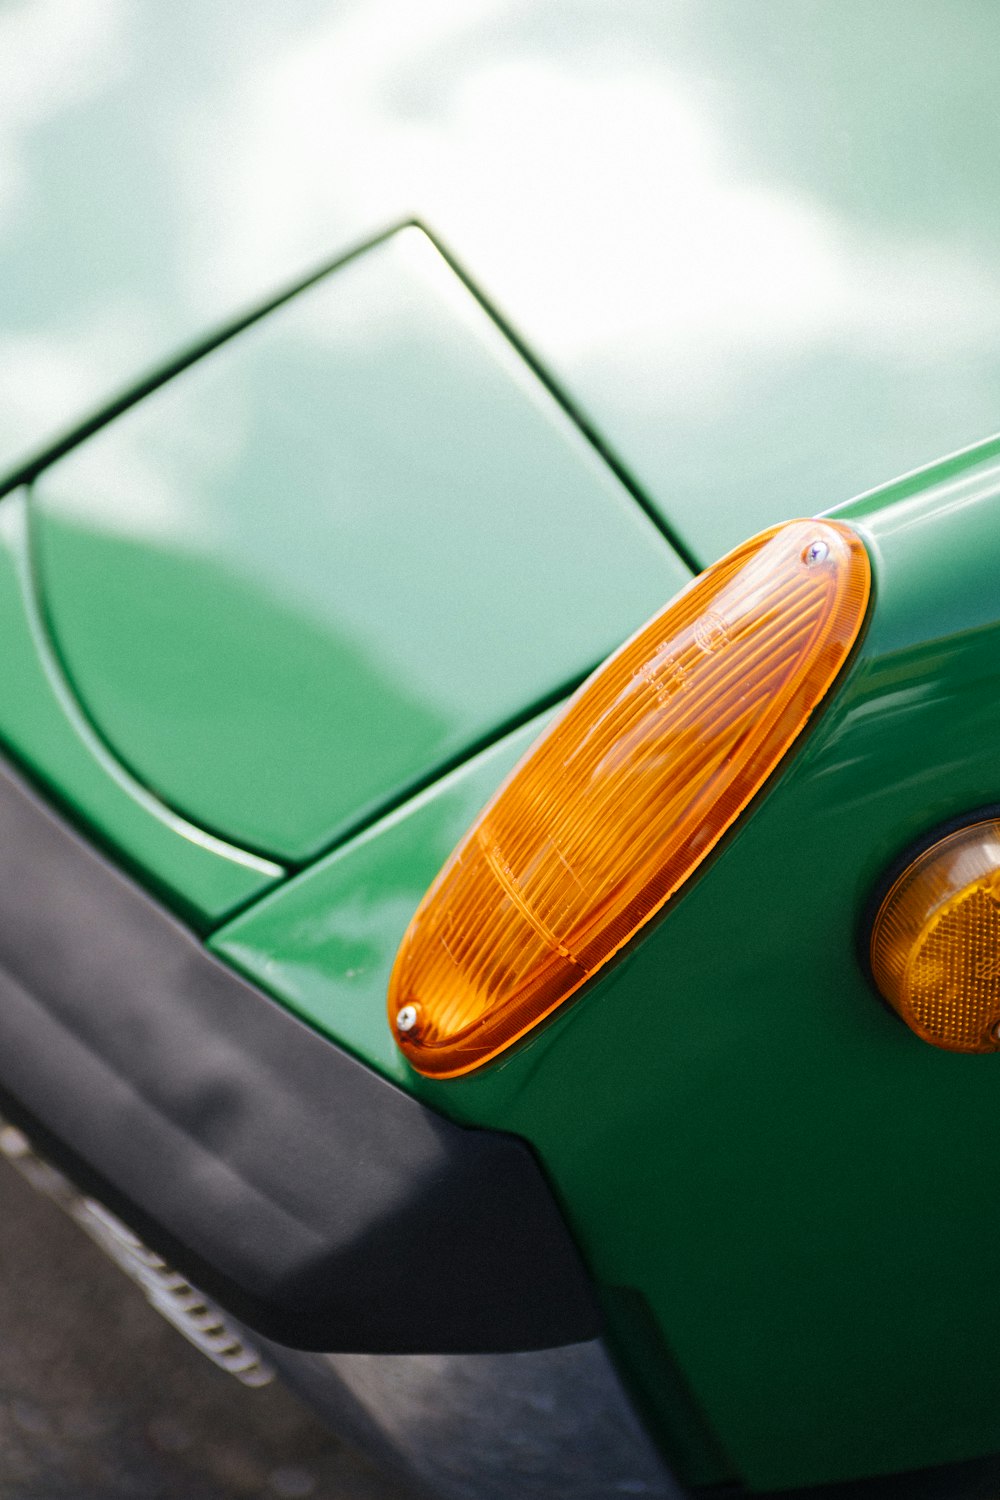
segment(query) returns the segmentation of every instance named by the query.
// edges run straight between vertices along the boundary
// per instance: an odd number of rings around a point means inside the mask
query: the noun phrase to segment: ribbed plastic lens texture
[[[405,1054],[418,1071],[440,1077],[462,1074],[496,1056],[549,1015],[619,951],[696,869],[778,764],[843,665],[864,619],[870,587],[869,560],[857,535],[840,524],[798,520],[752,540],[702,574],[600,668],[521,762],[445,866],[408,928],[394,967],[389,994],[390,1023]]]
[[[949,835],[919,856],[896,882],[881,906],[873,929],[871,955],[873,974],[881,992],[916,1034],[937,1047],[955,1051],[979,1053],[1000,1051],[1000,1038],[995,1034],[1000,1020],[1000,821],[978,822]]]

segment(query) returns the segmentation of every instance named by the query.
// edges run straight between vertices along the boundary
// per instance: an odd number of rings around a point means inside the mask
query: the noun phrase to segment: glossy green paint
[[[333,1036],[403,1087],[412,1088],[414,1075],[394,1043],[385,1016],[386,968],[421,896],[478,811],[549,721],[545,713],[496,743],[293,880],[277,899],[266,899],[213,935],[209,944],[242,971],[271,990],[306,1020]]]
[[[365,252],[222,346],[46,470],[31,493],[35,552],[48,621],[68,675],[109,744],[141,781],[199,825],[283,860],[307,860],[580,677],[688,579],[685,566],[423,232],[411,226]]]
[[[975,0],[915,9],[909,1],[702,0],[698,5],[504,0],[408,7],[395,0],[222,0],[154,6],[29,3],[0,7],[0,161],[0,468],[11,471],[140,375],[357,238],[414,213],[439,230],[704,561],[780,515],[808,513],[989,431],[1000,408],[1000,199],[994,190],[1000,119],[995,103],[996,12]]]
[[[937,1052],[914,1037],[871,990],[858,957],[859,921],[872,889],[891,860],[936,823],[1000,800],[1000,623],[1000,443],[989,444],[843,510],[866,538],[875,571],[875,604],[866,637],[846,678],[780,776],[651,933],[523,1049],[474,1077],[435,1084],[408,1074],[388,1039],[383,998],[396,944],[425,878],[465,813],[448,786],[366,836],[217,934],[214,946],[367,1060],[455,1118],[520,1132],[538,1150],[600,1285],[642,1293],[692,1395],[738,1476],[754,1488],[808,1484],[937,1464],[1000,1450],[1000,1310],[990,1288],[1000,1217],[991,1156],[1000,1096],[998,1060]]]
[[[214,935],[209,944],[223,958],[403,1088],[412,1089],[416,1081],[385,1024],[385,990],[389,966],[409,919],[431,880],[489,797],[547,724],[551,714],[543,714],[489,748],[298,877],[272,899],[268,897]],[[716,1483],[731,1477],[732,1468],[700,1413],[645,1304],[631,1291],[605,1287],[599,1289],[609,1320],[613,1346],[627,1352],[627,1372],[636,1398],[650,1413],[676,1469],[692,1483]]]
[[[3,644],[0,674],[0,746],[71,813],[89,834],[142,874],[175,907],[198,926],[212,925],[272,886],[285,874],[281,867],[220,841],[177,816],[137,783],[109,753],[82,712],[52,652],[37,605],[28,544],[27,493],[21,490],[0,502],[0,640]]]

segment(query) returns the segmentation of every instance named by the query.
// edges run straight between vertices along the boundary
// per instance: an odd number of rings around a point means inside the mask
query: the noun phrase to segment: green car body
[[[997,1061],[927,1048],[879,1001],[864,966],[869,903],[888,867],[930,830],[1000,802],[1000,439],[967,446],[996,423],[994,207],[977,188],[998,147],[986,61],[996,21],[964,10],[957,21],[773,4],[757,10],[711,4],[692,16],[578,12],[574,31],[507,6],[477,20],[437,16],[396,46],[393,74],[354,108],[372,172],[343,166],[344,191],[295,178],[282,237],[282,159],[269,135],[247,131],[264,164],[261,202],[234,169],[228,219],[265,247],[225,280],[216,238],[179,59],[194,42],[93,14],[118,41],[86,41],[108,65],[34,136],[41,187],[0,245],[11,305],[12,378],[61,327],[78,330],[117,300],[137,324],[67,399],[52,391],[2,438],[8,479],[0,503],[0,746],[77,828],[199,934],[209,950],[368,1067],[448,1119],[521,1137],[534,1151],[595,1284],[607,1347],[671,1470],[685,1486],[801,1487],[947,1465],[1000,1452],[1000,1318],[987,1273],[1000,1222],[990,1163]],[[385,1021],[388,972],[414,907],[472,819],[570,690],[700,567],[765,524],[824,511],[857,529],[871,557],[874,596],[860,647],[814,723],[712,857],[629,951],[517,1050],[469,1077],[430,1082],[405,1064]],[[350,13],[261,14],[202,84],[204,98],[261,99],[261,121],[291,120],[290,158],[337,166],[285,97],[326,98],[311,70],[378,49],[377,6]],[[587,99],[629,111],[622,137],[650,168],[660,159],[644,132],[662,129],[664,160],[643,207],[634,162],[598,157],[612,228],[583,200],[578,230],[545,218],[545,187],[576,160],[562,109],[586,136]],[[541,229],[504,197],[502,143],[455,123],[473,86],[538,132],[542,163],[522,187]],[[498,202],[475,212],[447,184],[485,139]],[[396,115],[421,132],[435,171],[411,163],[413,202],[400,200]],[[144,172],[158,117],[172,151],[161,179]]]

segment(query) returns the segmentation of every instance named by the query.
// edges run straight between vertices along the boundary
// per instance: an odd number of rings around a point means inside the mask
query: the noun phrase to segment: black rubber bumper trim
[[[505,1352],[557,1346],[595,1337],[600,1326],[587,1275],[535,1159],[522,1141],[496,1132],[467,1129],[445,1120],[316,1033],[209,954],[191,933],[74,832],[5,764],[0,761],[0,1094],[4,1108],[84,1190],[103,1201],[159,1253],[250,1327],[287,1346],[332,1352],[415,1353]]]
[[[983,1458],[955,1461],[941,1466],[821,1485],[779,1490],[749,1490],[739,1485],[706,1487],[688,1492],[692,1500],[995,1500],[1000,1484],[1000,1456],[988,1456]]]

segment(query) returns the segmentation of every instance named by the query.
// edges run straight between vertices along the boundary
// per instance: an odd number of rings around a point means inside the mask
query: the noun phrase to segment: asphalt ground
[[[247,1389],[193,1348],[149,1306],[141,1293],[54,1203],[39,1195],[7,1162],[0,1160],[0,1500],[238,1500],[248,1496],[273,1500],[407,1500],[397,1481],[379,1474],[359,1454],[330,1434],[298,1399],[277,1382],[257,1390]]]

